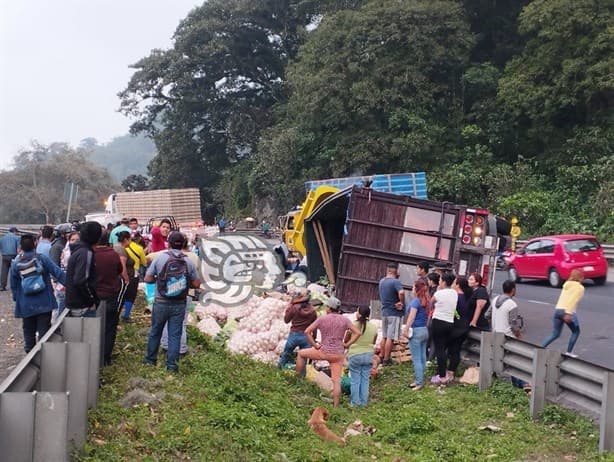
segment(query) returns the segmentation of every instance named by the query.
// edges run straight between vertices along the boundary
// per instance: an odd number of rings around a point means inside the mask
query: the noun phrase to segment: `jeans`
[[[351,383],[351,393],[350,404],[353,406],[366,406],[368,401],[370,373],[373,361],[373,353],[370,352],[352,355],[348,358]]]
[[[38,332],[39,341],[42,338],[51,326],[51,311],[48,312],[29,317],[23,318],[22,323],[24,339],[24,349],[27,354],[36,345],[36,333]]]
[[[544,340],[542,344],[543,348],[549,345],[560,336],[564,324],[566,324],[564,320],[565,310],[556,308],[553,319],[553,330],[549,337]],[[571,322],[567,325],[571,331],[571,335],[566,352],[571,353],[579,336],[580,332],[579,321],[575,312],[571,316]]]
[[[65,306],[65,288],[58,283],[54,285],[54,293],[58,307],[57,310],[56,319],[63,310],[64,310]]]
[[[188,311],[186,308],[182,326],[180,346],[180,354],[184,354],[188,352],[187,339],[187,327]],[[168,350],[168,322],[164,327],[162,334],[161,341],[161,346],[163,350]]]
[[[7,287],[7,281],[10,270],[11,262],[17,255],[2,255],[2,266],[0,274],[0,288],[5,291]]]
[[[278,368],[284,368],[285,364],[289,362],[296,347],[299,347],[299,349],[303,349],[308,348],[311,346],[303,332],[290,332],[283,351],[278,363]]]
[[[427,327],[417,327],[413,329],[413,334],[410,340],[409,345],[414,368],[415,382],[417,386],[422,386],[424,383],[424,375],[426,367],[426,353],[427,341],[429,336]]]
[[[154,302],[152,312],[152,324],[147,343],[147,353],[144,361],[149,364],[156,364],[163,328],[168,321],[169,339],[166,366],[167,370],[176,372],[178,369],[178,362],[180,351],[180,345],[182,325],[186,309],[186,301],[178,302],[164,303]]]

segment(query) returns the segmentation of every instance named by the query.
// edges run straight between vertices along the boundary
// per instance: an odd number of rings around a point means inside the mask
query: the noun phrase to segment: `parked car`
[[[552,287],[560,287],[574,268],[582,271],[585,278],[593,280],[596,285],[603,285],[606,281],[608,269],[608,265],[601,246],[595,236],[580,234],[569,234],[538,237],[530,240],[514,254],[506,260],[509,278],[517,282],[524,278],[531,279],[547,279]]]

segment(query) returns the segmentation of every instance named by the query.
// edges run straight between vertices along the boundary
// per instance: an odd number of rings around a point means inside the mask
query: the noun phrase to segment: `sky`
[[[67,142],[75,146],[84,138],[95,137],[102,144],[127,133],[132,120],[117,112],[120,104],[117,93],[126,87],[133,72],[129,65],[148,55],[154,48],[169,49],[172,45],[172,36],[179,23],[194,7],[203,4],[201,0],[0,0],[0,170],[10,168],[12,159],[20,149],[28,147],[33,140],[46,144],[53,142]]]

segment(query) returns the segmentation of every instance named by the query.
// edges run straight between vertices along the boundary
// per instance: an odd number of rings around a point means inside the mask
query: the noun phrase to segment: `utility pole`
[[[75,183],[71,182],[69,187],[69,183],[65,184],[65,192],[64,194],[65,200],[68,200],[68,205],[66,218],[66,222],[69,222],[72,203],[76,199],[78,192],[78,185],[75,189]]]

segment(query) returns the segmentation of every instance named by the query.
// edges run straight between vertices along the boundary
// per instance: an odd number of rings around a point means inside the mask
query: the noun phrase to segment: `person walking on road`
[[[2,266],[0,276],[0,291],[7,291],[7,282],[12,260],[17,256],[20,246],[20,237],[16,234],[18,231],[16,227],[11,227],[6,235],[0,239],[0,251],[2,255]]]
[[[573,269],[568,279],[563,285],[562,290],[558,300],[553,318],[553,329],[551,334],[543,342],[541,346],[545,348],[560,336],[564,324],[566,324],[571,332],[571,336],[569,340],[567,350],[565,354],[571,357],[578,357],[572,352],[580,333],[579,321],[576,313],[578,304],[584,295],[585,289],[582,283],[584,279],[583,273],[577,269]]]
[[[24,341],[24,348],[27,354],[35,345],[37,332],[39,339],[43,337],[51,325],[52,312],[57,306],[51,283],[50,275],[63,284],[65,280],[65,273],[45,255],[36,253],[33,235],[25,235],[21,237],[20,245],[22,252],[13,262],[11,266],[11,289],[15,306],[15,318],[22,318]],[[25,283],[28,278],[36,278],[38,273],[41,282],[34,289]]]

